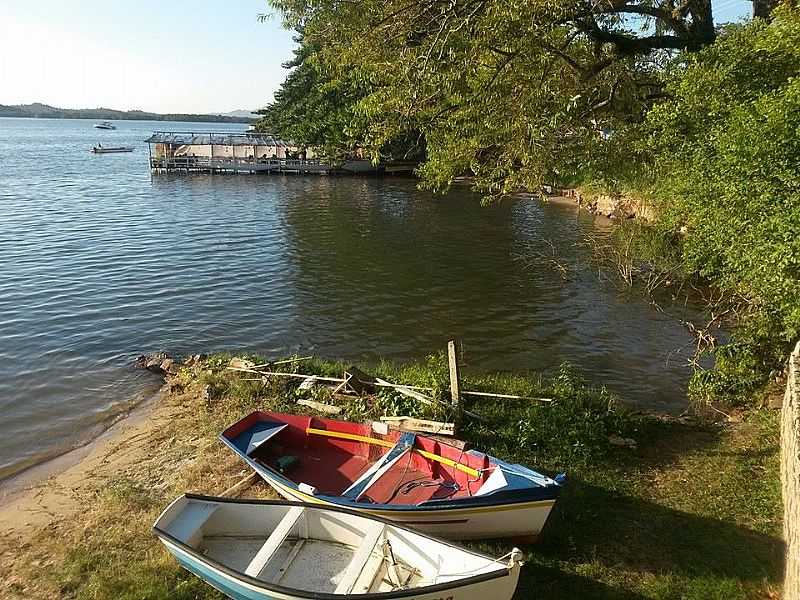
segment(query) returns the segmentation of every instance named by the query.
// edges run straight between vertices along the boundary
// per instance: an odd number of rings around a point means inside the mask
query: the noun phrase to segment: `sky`
[[[282,29],[279,16],[260,24],[256,15],[270,11],[265,0],[140,0],[123,2],[119,0],[0,0],[0,104],[44,103],[64,108],[94,108],[139,109],[152,112],[217,113],[265,106],[286,75],[280,64],[291,58],[292,32]]]
[[[283,29],[277,16],[265,23],[258,23],[257,14],[269,12],[266,0],[140,0],[123,2],[118,0],[0,0],[0,104],[21,104],[40,102],[63,108],[90,108],[103,107],[127,110],[135,109],[165,113],[217,113],[240,109],[253,110],[269,103],[287,73],[280,65],[291,57],[292,33]],[[747,0],[712,0],[716,22],[730,21],[748,17],[753,9]]]

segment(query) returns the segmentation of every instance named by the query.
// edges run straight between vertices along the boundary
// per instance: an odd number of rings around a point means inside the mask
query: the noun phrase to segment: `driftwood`
[[[299,399],[295,402],[300,405],[306,406],[313,409],[327,414],[336,415],[340,414],[342,411],[341,407],[331,405],[319,402],[313,400],[303,399]]]
[[[260,476],[255,471],[249,475],[221,493],[220,496],[225,497],[237,497],[242,492],[261,480]]]
[[[412,396],[409,392],[422,391],[432,392],[432,388],[405,384],[397,384],[391,383],[380,378],[375,378],[373,385],[377,387],[393,388],[404,394],[422,401],[422,397],[431,400],[422,394],[418,396]],[[544,402],[549,403],[555,401],[551,398],[531,397],[509,394],[504,394],[489,392],[470,391],[466,390],[461,392],[462,395],[466,395],[507,399],[523,400]],[[251,373],[265,376],[280,376],[304,379],[313,376],[308,374],[280,372],[260,371],[253,369],[243,368],[227,367],[228,370]],[[346,378],[340,378],[315,376],[317,381],[341,384],[349,382]],[[259,379],[245,379],[251,381],[256,381]],[[341,391],[337,388],[337,392]]]
[[[413,431],[450,436],[454,435],[454,423],[449,423],[420,419],[407,416],[383,416],[380,421],[389,423],[390,426],[406,431]]]

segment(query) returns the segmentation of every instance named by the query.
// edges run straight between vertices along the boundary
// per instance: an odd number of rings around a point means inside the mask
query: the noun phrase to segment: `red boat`
[[[221,433],[221,440],[241,457],[286,499],[350,508],[390,519],[430,533],[458,539],[494,537],[535,538],[540,532],[555,502],[564,479],[562,474],[553,479],[520,465],[508,463],[483,453],[458,447],[424,435],[385,429],[385,424],[363,424],[313,417],[259,411],[249,415]]]

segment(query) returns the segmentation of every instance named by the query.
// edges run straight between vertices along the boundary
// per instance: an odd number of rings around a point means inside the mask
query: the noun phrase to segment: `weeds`
[[[730,598],[734,600],[763,597],[777,587],[781,572],[780,492],[777,474],[777,425],[774,414],[755,412],[737,427],[692,425],[634,414],[622,407],[608,391],[590,386],[575,368],[565,364],[554,377],[497,373],[464,377],[469,389],[551,398],[551,403],[483,398],[468,401],[468,407],[489,419],[487,423],[467,419],[463,434],[475,447],[510,461],[526,464],[550,474],[566,470],[569,479],[539,545],[528,549],[517,597],[564,598]],[[5,588],[12,598],[222,599],[215,590],[181,569],[151,534],[149,527],[166,504],[184,491],[218,494],[249,473],[240,460],[215,440],[220,430],[256,408],[295,412],[309,410],[295,403],[299,393],[339,403],[320,390],[298,392],[298,382],[274,378],[248,383],[242,374],[225,369],[231,356],[216,355],[180,372],[172,383],[173,392],[165,401],[176,410],[146,441],[148,456],[117,476],[98,484],[79,514],[39,533],[29,544],[10,553],[14,578]],[[427,407],[389,390],[344,404],[348,419],[373,419],[386,413],[446,417],[445,407]],[[424,362],[402,365],[383,362],[367,370],[390,381],[435,388],[446,398],[446,362],[435,355]],[[291,365],[295,372],[339,377],[346,365],[324,361],[309,361]],[[485,541],[472,546],[498,556],[508,551],[509,541]],[[636,439],[637,449],[619,448],[609,443],[610,434]],[[267,486],[255,486],[246,493],[256,498],[273,495]]]

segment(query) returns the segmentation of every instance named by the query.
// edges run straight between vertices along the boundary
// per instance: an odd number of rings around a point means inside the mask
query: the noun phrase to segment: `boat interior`
[[[269,420],[271,413],[254,413],[259,416],[239,430],[228,430],[224,435],[250,458],[279,472],[295,483],[310,486],[317,494],[343,496],[360,503],[418,505],[427,502],[449,500],[488,493],[504,485],[502,472],[494,467],[487,455],[463,450],[431,438],[392,430],[382,434],[375,432],[370,425],[294,415],[274,415],[276,420]],[[284,426],[276,427],[278,418]]]
[[[346,595],[384,592],[443,583],[471,575],[505,569],[505,565],[382,522],[355,515],[295,505],[230,503],[196,499],[182,498],[172,505],[159,520],[155,527],[165,531],[205,556],[235,571],[268,583],[298,590]]]

